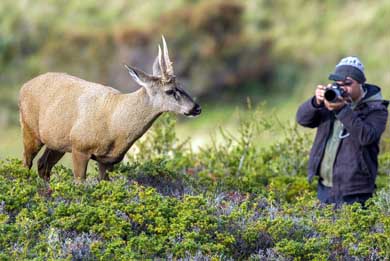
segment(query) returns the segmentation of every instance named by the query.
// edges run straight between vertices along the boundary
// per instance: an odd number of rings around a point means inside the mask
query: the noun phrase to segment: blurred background
[[[390,0],[360,1],[248,0],[244,1],[220,0],[169,0],[113,0],[107,1],[85,0],[0,0],[0,158],[11,157],[21,158],[22,144],[18,120],[18,92],[23,83],[40,74],[50,71],[62,71],[90,81],[112,86],[123,92],[132,92],[137,88],[131,80],[122,63],[128,63],[150,73],[162,34],[166,37],[176,73],[185,87],[202,106],[203,112],[200,117],[192,119],[178,118],[177,133],[182,140],[191,137],[194,147],[209,142],[211,134],[219,127],[235,131],[241,109],[245,109],[249,98],[253,107],[262,103],[264,114],[279,118],[281,123],[294,122],[296,110],[300,103],[312,95],[317,84],[328,82],[327,77],[342,56],[356,55],[364,62],[368,82],[381,86],[385,97],[389,99],[390,71],[389,67],[390,35],[387,28],[390,23]],[[276,133],[259,141],[259,145],[267,144],[278,138]]]

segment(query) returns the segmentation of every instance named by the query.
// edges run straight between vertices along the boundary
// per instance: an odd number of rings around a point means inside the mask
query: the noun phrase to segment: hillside
[[[62,1],[44,1],[2,0],[0,5],[0,125],[17,124],[16,109],[17,91],[24,82],[41,73],[49,71],[64,71],[88,80],[111,85],[125,92],[135,89],[122,65],[126,62],[151,72],[151,64],[157,53],[157,44],[162,34],[166,36],[175,64],[176,73],[191,92],[205,104],[245,104],[246,97],[250,96],[255,102],[267,100],[272,108],[274,98],[281,97],[285,100],[299,102],[309,95],[316,84],[328,81],[327,77],[342,56],[358,55],[365,64],[368,80],[384,87],[390,83],[387,54],[390,43],[386,28],[390,18],[390,3],[384,0],[376,1],[294,1],[279,0],[275,1],[222,1],[218,0],[206,1],[173,0],[168,4],[155,0],[145,2],[116,0],[107,2],[87,0],[81,2],[76,0]],[[385,96],[390,92],[384,88]]]

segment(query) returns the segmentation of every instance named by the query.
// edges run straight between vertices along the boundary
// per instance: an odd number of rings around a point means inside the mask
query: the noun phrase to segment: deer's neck
[[[137,91],[132,93],[120,95],[118,105],[115,112],[113,116],[113,121],[116,123],[112,125],[119,129],[117,129],[119,135],[123,137],[124,134],[130,147],[140,136],[141,136],[147,131],[155,120],[162,114],[161,110],[154,107],[145,89],[142,88]]]

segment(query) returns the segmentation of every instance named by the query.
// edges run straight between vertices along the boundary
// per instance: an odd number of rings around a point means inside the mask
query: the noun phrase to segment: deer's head
[[[145,88],[152,102],[153,106],[165,111],[169,111],[185,115],[186,116],[198,116],[201,112],[201,108],[185,90],[181,86],[174,73],[172,62],[170,60],[166,43],[164,37],[162,36],[163,47],[162,51],[160,45],[158,47],[158,55],[155,60],[153,66],[153,75],[148,74],[139,69],[125,65],[133,79],[140,85]]]

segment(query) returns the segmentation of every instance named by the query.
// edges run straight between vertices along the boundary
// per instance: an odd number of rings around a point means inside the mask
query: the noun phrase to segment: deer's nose
[[[194,107],[192,108],[189,114],[193,116],[196,116],[200,114],[201,112],[201,107],[200,105],[195,103]]]

